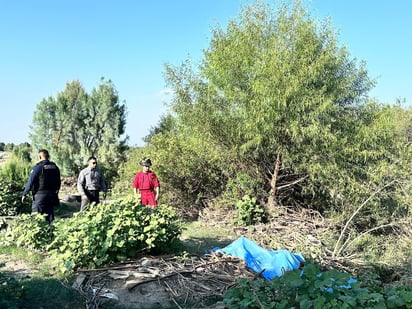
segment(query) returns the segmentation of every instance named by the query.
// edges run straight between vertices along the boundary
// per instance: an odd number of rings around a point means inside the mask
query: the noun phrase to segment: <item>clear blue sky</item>
[[[56,97],[58,92],[63,91],[67,81],[79,80],[88,92],[98,85],[101,77],[112,80],[122,100],[126,101],[128,113],[126,129],[130,145],[143,145],[142,139],[159,120],[160,116],[166,109],[165,100],[164,63],[179,65],[189,57],[195,62],[202,58],[202,51],[208,47],[212,29],[218,24],[224,27],[229,19],[237,18],[241,6],[254,1],[238,0],[153,0],[149,1],[127,0],[118,1],[98,0],[75,0],[67,1],[45,0],[38,1],[37,0],[1,1],[0,17],[0,142],[13,143],[29,142],[29,129],[36,106],[42,99],[51,96]],[[369,94],[382,102],[394,103],[397,98],[404,98],[409,106],[412,100],[412,37],[412,0],[307,0],[312,16],[321,19],[331,16],[333,28],[338,32],[341,44],[346,45],[352,58],[366,61],[370,78],[377,78],[377,87]]]

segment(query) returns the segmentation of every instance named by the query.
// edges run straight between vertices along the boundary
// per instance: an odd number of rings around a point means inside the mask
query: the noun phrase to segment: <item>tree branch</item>
[[[341,232],[339,237],[335,245],[335,247],[332,256],[335,258],[336,254],[340,254],[343,248],[343,245],[338,251],[338,245],[339,245],[344,234],[349,225],[352,220],[365,205],[376,195],[382,191],[386,188],[390,186],[397,181],[395,179],[384,186],[380,188],[371,194],[356,210],[348,220],[345,225]]]

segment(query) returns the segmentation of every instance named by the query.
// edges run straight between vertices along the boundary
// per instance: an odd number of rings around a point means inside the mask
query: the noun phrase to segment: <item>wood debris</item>
[[[199,256],[166,258],[158,257],[150,257],[150,263],[142,263],[142,259],[122,264],[118,264],[106,269],[80,271],[79,278],[76,282],[80,282],[81,286],[76,287],[81,290],[87,288],[90,292],[83,292],[84,295],[90,294],[95,300],[95,292],[90,291],[99,291],[101,295],[109,293],[119,298],[119,291],[112,290],[110,282],[117,281],[122,281],[123,290],[129,293],[138,293],[138,289],[145,285],[154,284],[156,285],[155,289],[163,289],[168,292],[169,298],[174,304],[186,309],[188,304],[197,308],[202,308],[202,303],[212,298],[221,298],[228,289],[234,285],[238,279],[244,277],[251,278],[255,278],[256,274],[247,268],[243,260],[225,255],[221,256],[212,253],[199,257]]]

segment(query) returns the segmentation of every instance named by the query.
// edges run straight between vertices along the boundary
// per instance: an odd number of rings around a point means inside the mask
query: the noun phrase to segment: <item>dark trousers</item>
[[[54,207],[56,207],[59,203],[58,195],[54,192],[37,192],[33,197],[32,209],[32,213],[34,213],[47,214],[46,219],[50,224],[54,219]]]
[[[82,198],[81,201],[81,206],[80,211],[83,211],[86,205],[93,202],[97,204],[100,202],[99,195],[99,190],[85,190],[85,193],[87,197],[87,199]]]

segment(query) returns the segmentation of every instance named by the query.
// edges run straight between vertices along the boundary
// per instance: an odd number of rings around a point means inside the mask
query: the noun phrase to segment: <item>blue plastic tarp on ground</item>
[[[281,275],[287,271],[299,268],[300,264],[305,261],[301,254],[294,254],[287,250],[268,250],[261,247],[254,242],[245,237],[241,237],[227,246],[219,250],[229,255],[237,257],[245,260],[247,266],[256,273],[260,273],[265,279],[270,280],[275,277],[283,276]]]

